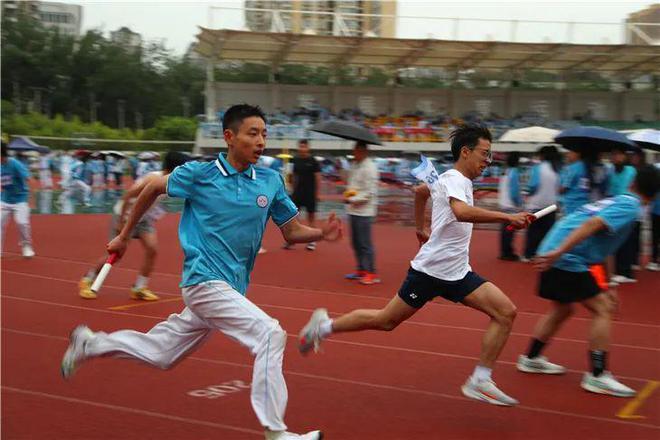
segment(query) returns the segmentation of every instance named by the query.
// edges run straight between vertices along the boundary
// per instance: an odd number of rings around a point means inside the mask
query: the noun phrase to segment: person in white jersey
[[[549,206],[557,203],[559,194],[559,176],[561,157],[556,147],[551,145],[542,146],[538,152],[541,162],[532,167],[527,185],[528,193],[525,203],[525,210],[535,212]],[[556,221],[556,212],[552,212],[532,223],[527,230],[523,262],[529,262],[536,254],[537,249],[541,242]]]
[[[159,202],[165,196],[163,195],[143,216],[133,230],[132,237],[140,240],[144,249],[144,259],[135,283],[131,289],[130,295],[132,299],[147,301],[154,301],[160,298],[148,288],[149,278],[155,264],[158,245],[155,224],[165,213],[164,209]],[[170,174],[176,167],[184,164],[188,158],[185,154],[177,152],[167,152],[163,162],[163,171],[156,171],[145,175],[136,181],[132,187],[126,191],[113,208],[113,214],[110,234],[113,239],[122,229],[126,221],[127,217],[137,198],[150,182],[159,177]],[[97,299],[97,294],[91,290],[92,283],[105,262],[107,257],[103,255],[79,282],[79,295],[86,299]]]
[[[53,183],[51,169],[51,157],[50,153],[42,153],[39,160],[39,171],[40,189],[53,189]]]
[[[355,310],[331,321],[325,309],[317,309],[300,333],[299,348],[303,354],[318,348],[322,340],[334,333],[368,330],[390,331],[411,317],[427,302],[438,296],[454,302],[458,302],[487,314],[491,319],[484,336],[479,361],[473,373],[462,387],[463,394],[471,398],[497,405],[507,406],[516,405],[518,401],[499,390],[491,378],[492,369],[509,336],[516,313],[516,308],[510,299],[496,286],[473,272],[469,263],[469,248],[473,223],[509,223],[518,228],[526,228],[532,216],[527,212],[507,213],[492,211],[474,207],[472,180],[480,176],[491,161],[491,135],[488,129],[479,125],[464,125],[453,131],[451,145],[455,166],[439,176],[430,161],[423,157],[422,165],[413,170],[413,175],[427,184],[416,187],[415,212],[418,238],[422,246],[413,260],[407,276],[398,293],[385,307],[379,310]],[[425,225],[425,209],[428,197],[432,197],[432,219],[430,235]]]

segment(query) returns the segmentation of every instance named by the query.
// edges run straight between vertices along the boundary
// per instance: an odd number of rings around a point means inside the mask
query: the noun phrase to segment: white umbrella
[[[499,140],[501,142],[526,142],[549,143],[554,143],[554,138],[561,131],[542,127],[535,126],[509,130],[502,135]]]
[[[660,130],[648,129],[641,130],[635,131],[627,135],[629,139],[637,143],[640,147],[652,149],[660,152]]]

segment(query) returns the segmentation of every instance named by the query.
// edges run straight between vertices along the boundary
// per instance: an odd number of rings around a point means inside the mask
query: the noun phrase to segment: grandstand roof
[[[388,66],[392,68],[417,67],[456,69],[506,70],[533,69],[556,72],[569,71],[593,71],[612,74],[660,72],[660,46],[614,45],[587,45],[556,43],[520,43],[489,41],[455,41],[428,39],[407,39],[306,35],[302,34],[241,31],[223,29],[215,30],[200,27],[196,50],[206,58],[213,58],[217,61],[237,61],[272,64],[298,63],[324,65]]]

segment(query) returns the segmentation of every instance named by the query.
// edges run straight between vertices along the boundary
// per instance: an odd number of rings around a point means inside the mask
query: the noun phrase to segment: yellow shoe
[[[92,280],[86,277],[85,277],[80,280],[79,285],[79,296],[85,299],[96,299],[97,295],[91,289],[92,284]]]
[[[155,301],[161,299],[157,295],[147,288],[145,287],[139,289],[135,288],[131,288],[131,298],[136,300],[149,301]]]

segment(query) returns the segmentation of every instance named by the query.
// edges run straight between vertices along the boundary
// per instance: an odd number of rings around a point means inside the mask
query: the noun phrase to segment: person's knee
[[[263,350],[284,350],[286,343],[287,334],[279,324],[278,320],[272,320],[265,325],[263,330],[258,338],[258,343],[254,353],[255,354]]]
[[[150,259],[155,259],[157,255],[157,246],[155,245],[146,245],[145,248],[145,256]]]
[[[512,327],[514,321],[517,315],[517,309],[514,304],[510,304],[498,311],[496,319],[503,325],[508,327]]]
[[[391,331],[398,327],[400,321],[388,316],[382,315],[378,315],[375,320],[376,328],[382,331]]]

